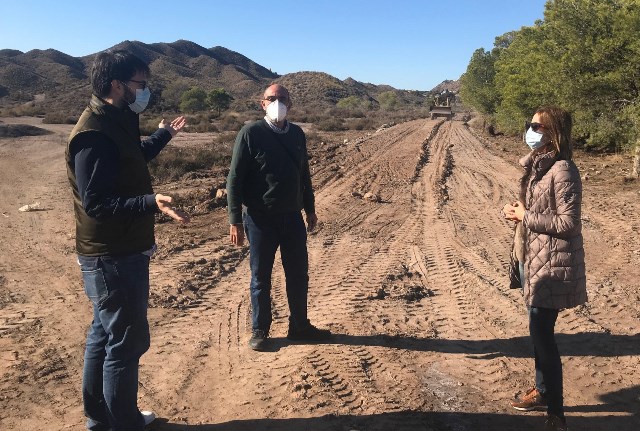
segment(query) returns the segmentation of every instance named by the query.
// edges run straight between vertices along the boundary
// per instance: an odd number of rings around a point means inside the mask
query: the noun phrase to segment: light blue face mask
[[[530,127],[525,134],[525,141],[527,145],[532,149],[530,150],[535,150],[541,148],[544,144],[542,141],[543,137],[543,133],[534,132]]]
[[[134,102],[128,105],[129,107],[134,113],[139,114],[145,110],[149,102],[151,94],[149,88],[145,87],[144,89],[136,89],[135,94],[136,92],[136,97]]]

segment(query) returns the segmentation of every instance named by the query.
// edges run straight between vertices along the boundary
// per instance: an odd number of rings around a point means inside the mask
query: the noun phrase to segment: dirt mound
[[[53,132],[35,126],[24,124],[0,124],[0,138],[13,138],[27,136],[37,136],[50,134]]]

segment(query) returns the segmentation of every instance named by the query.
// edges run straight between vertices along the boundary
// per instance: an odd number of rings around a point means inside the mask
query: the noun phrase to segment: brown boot
[[[557,416],[552,414],[548,414],[545,423],[544,431],[569,431],[566,423],[566,419]]]
[[[515,409],[521,411],[543,410],[547,410],[547,401],[542,394],[538,391],[535,386],[527,391],[523,397],[515,401],[511,402],[511,406]]]

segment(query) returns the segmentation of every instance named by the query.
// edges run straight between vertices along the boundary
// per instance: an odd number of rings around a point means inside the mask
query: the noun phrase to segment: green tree
[[[378,101],[382,109],[390,111],[395,109],[398,104],[398,99],[396,93],[392,91],[386,91],[378,94]]]
[[[494,43],[494,47],[490,52],[480,48],[474,52],[465,73],[461,77],[461,83],[460,96],[464,103],[469,106],[484,114],[493,115],[501,99],[501,93],[495,82],[495,64],[504,50],[508,48],[517,34],[515,31],[511,31],[495,38]]]
[[[161,96],[161,100],[162,106],[166,109],[172,109],[176,110],[179,109],[182,95],[189,89],[189,83],[184,80],[178,79],[170,82],[166,86],[162,91]]]
[[[524,27],[515,34],[507,49],[502,50],[495,64],[495,85],[499,92],[499,102],[495,110],[495,118],[499,129],[512,134],[521,131],[523,122],[531,118],[536,109],[542,105],[558,103],[556,93],[557,86],[555,82],[557,63],[553,56],[549,55],[549,51],[545,37],[544,27],[540,23],[533,27]]]
[[[207,106],[206,102],[207,94],[204,90],[196,86],[194,86],[182,94],[181,98],[180,107],[181,111],[189,113],[193,113],[206,110]]]
[[[572,112],[574,120],[574,137],[588,147],[604,149],[629,148],[640,143],[640,61],[640,2],[636,0],[553,0],[546,3],[543,21],[497,38],[491,54],[480,49],[475,52],[462,79],[461,94],[465,103],[484,113],[494,114],[494,119],[502,130],[510,133],[519,131],[522,120],[530,117],[536,107],[548,104],[557,104]]]
[[[475,51],[467,67],[466,71],[461,77],[461,82],[460,97],[465,104],[474,108],[482,114],[494,114],[498,101],[498,94],[495,87],[494,76],[495,78],[494,58],[491,53],[481,48]]]
[[[210,91],[207,95],[206,102],[210,109],[217,111],[218,116],[220,115],[221,111],[229,109],[233,97],[227,93],[225,89],[221,88],[217,88]]]
[[[339,99],[336,105],[338,108],[349,109],[357,109],[361,107],[363,100],[359,97],[354,95]]]
[[[618,148],[633,145],[638,132],[629,117],[638,111],[633,107],[639,103],[640,79],[640,43],[637,38],[640,33],[640,3],[636,0],[558,0],[546,3],[545,18],[550,38],[556,44],[554,55],[560,58],[563,102],[573,110],[576,123],[576,132],[585,137],[587,146],[597,148]]]

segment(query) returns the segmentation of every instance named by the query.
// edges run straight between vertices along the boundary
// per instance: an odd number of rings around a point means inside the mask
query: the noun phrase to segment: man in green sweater
[[[271,277],[276,251],[279,246],[286,281],[286,289],[290,313],[289,320],[288,338],[292,340],[319,341],[328,339],[331,335],[329,330],[317,328],[310,323],[307,316],[308,273],[307,232],[313,230],[317,224],[305,136],[300,127],[286,120],[286,115],[292,104],[287,88],[274,84],[266,89],[261,105],[267,114],[263,119],[244,126],[236,138],[227,184],[231,242],[238,246],[243,246],[245,231],[250,245],[250,264],[251,272],[250,293],[252,309],[252,335],[248,345],[255,350],[265,350],[272,320],[271,305]],[[305,212],[307,225],[306,229],[301,213],[302,208]]]

